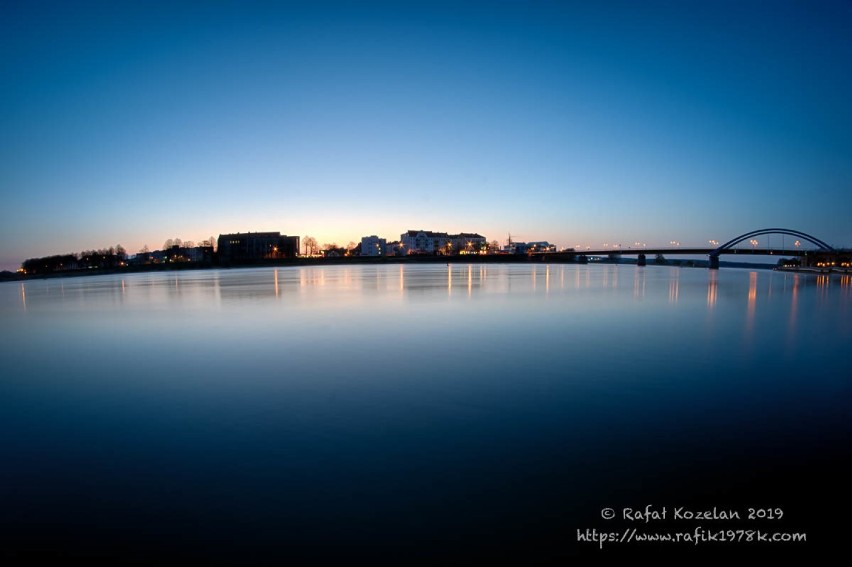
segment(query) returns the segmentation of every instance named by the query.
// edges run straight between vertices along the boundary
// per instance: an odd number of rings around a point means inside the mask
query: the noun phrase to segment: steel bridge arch
[[[743,234],[727,242],[710,252],[710,257],[717,256],[722,252],[729,249],[743,241],[758,236],[772,234],[779,234],[799,238],[807,241],[815,245],[824,251],[832,252],[834,249],[824,241],[800,231],[781,228],[767,228],[753,231]]]

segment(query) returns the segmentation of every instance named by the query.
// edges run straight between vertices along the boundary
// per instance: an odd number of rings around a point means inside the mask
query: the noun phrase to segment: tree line
[[[126,264],[127,258],[127,253],[122,244],[106,248],[87,250],[81,252],[27,259],[21,265],[26,274],[44,274],[48,273],[93,268],[104,269],[120,267]]]
[[[306,235],[301,240],[305,255],[315,255],[319,252],[325,252],[335,250],[349,251],[350,252],[359,250],[359,245],[352,241],[350,241],[346,247],[340,246],[335,242],[319,245],[317,240],[314,237]]]
[[[108,269],[121,267],[128,264],[128,254],[126,249],[120,244],[106,248],[87,250],[77,253],[72,253],[27,259],[22,264],[22,269],[25,274],[41,274],[88,269]],[[198,246],[211,248],[215,246],[215,238],[211,236],[197,244],[192,240],[184,241],[179,238],[167,239],[163,245],[163,251],[170,251],[176,246],[182,249],[189,249]],[[147,254],[151,252],[147,244],[139,252],[139,254]]]

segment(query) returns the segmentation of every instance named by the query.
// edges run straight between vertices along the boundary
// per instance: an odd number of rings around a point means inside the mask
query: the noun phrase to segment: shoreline
[[[198,263],[156,264],[105,269],[71,270],[44,274],[24,275],[15,273],[2,277],[0,281],[26,281],[43,279],[66,278],[104,275],[192,271],[196,270],[320,266],[395,264],[417,265],[424,264],[537,264],[543,263],[587,265],[591,264],[624,265],[636,265],[637,261],[627,258],[617,261],[606,258],[582,262],[571,256],[555,256],[551,254],[542,254],[541,256],[505,255],[370,257],[313,258],[301,257],[296,258],[222,264],[216,263]],[[852,271],[840,269],[801,267],[781,267],[771,264],[730,263],[722,262],[720,268],[757,269],[819,275],[849,275]],[[708,269],[707,261],[681,260],[674,259],[661,264],[649,261],[648,266]]]
[[[230,269],[343,265],[401,264],[468,263],[537,263],[541,260],[533,260],[526,256],[493,255],[489,256],[472,256],[417,256],[395,257],[347,257],[333,258],[303,257],[269,260],[260,260],[251,262],[227,263],[210,262],[198,263],[151,264],[113,268],[58,271],[42,274],[27,275],[9,272],[9,276],[1,277],[0,281],[21,281],[71,277],[158,272],[174,272],[219,269]],[[557,263],[567,263],[565,259]]]

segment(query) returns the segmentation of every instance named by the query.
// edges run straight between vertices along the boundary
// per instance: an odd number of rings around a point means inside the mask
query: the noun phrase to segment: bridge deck
[[[571,256],[575,255],[596,256],[621,255],[630,255],[635,256],[641,254],[648,256],[654,256],[658,254],[666,255],[708,255],[716,249],[710,248],[678,248],[616,249],[581,250],[570,252],[542,252],[532,254],[538,256]],[[819,250],[781,249],[728,249],[719,251],[720,254],[731,255],[766,255],[789,256],[801,256],[819,253]]]

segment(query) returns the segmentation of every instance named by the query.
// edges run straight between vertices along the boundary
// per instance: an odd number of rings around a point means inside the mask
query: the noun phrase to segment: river
[[[780,557],[817,557],[843,537],[850,471],[850,367],[852,280],[760,270],[545,264],[395,265],[272,268],[145,273],[0,283],[0,542],[5,560],[100,559],[110,564],[130,559],[143,563],[336,564],[561,563],[573,557],[661,554]],[[577,541],[624,529],[692,530],[696,528],[808,533],[804,543],[674,545]],[[782,512],[783,519],[672,520],[675,508]],[[666,520],[639,522],[623,514],[650,506],[669,512]]]

